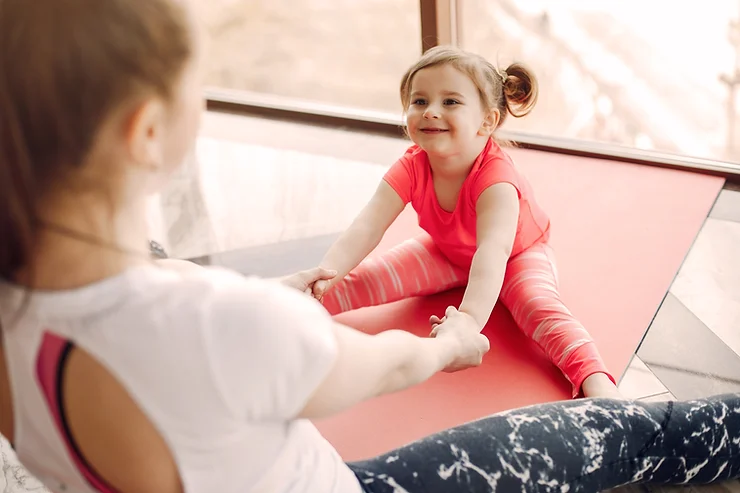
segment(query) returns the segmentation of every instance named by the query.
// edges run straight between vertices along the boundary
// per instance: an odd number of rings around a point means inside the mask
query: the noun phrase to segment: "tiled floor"
[[[653,375],[645,374],[639,379],[644,385],[628,387],[633,398],[649,395],[654,387],[654,378],[660,380],[673,395],[680,399],[697,397],[709,394],[740,391],[740,300],[740,191],[725,189],[720,195],[678,274],[637,353]],[[631,367],[624,380],[635,380],[637,369]]]
[[[268,276],[283,274],[314,265],[339,232],[347,226],[373,192],[382,174],[409,144],[400,139],[230,115],[207,114],[200,144],[185,168],[152,207],[152,236],[165,245],[172,256],[196,259],[199,263],[225,264],[244,272]],[[740,190],[723,190],[626,373],[621,377],[620,388],[630,398],[649,400],[696,397],[723,392],[740,392]],[[6,443],[2,445],[4,482],[0,476],[0,490],[14,493],[43,490],[14,461]],[[619,491],[665,493],[679,490],[641,487]],[[735,483],[697,491],[740,491]],[[299,245],[300,254],[291,254],[287,264],[279,251],[294,252]],[[262,260],[281,257],[280,263]]]

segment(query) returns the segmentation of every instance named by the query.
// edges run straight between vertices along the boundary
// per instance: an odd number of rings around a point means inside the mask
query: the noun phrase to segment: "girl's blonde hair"
[[[500,70],[481,56],[452,46],[437,46],[427,51],[403,76],[400,86],[400,95],[404,112],[409,108],[411,87],[414,76],[423,69],[442,65],[450,65],[468,76],[477,87],[482,104],[487,111],[498,109],[500,113],[499,127],[504,122],[508,113],[517,118],[525,116],[533,109],[538,97],[538,84],[536,78],[528,68],[519,63],[513,63],[504,70]]]

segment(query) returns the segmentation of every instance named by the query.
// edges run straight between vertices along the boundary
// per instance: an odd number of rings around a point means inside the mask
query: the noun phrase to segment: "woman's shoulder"
[[[188,303],[202,311],[207,311],[210,317],[250,317],[253,322],[259,319],[267,323],[280,317],[280,313],[286,311],[299,312],[304,316],[324,316],[323,310],[319,303],[310,296],[282,284],[277,279],[266,279],[251,275],[246,275],[231,269],[217,266],[203,266],[185,272],[165,273],[160,279],[159,295],[171,299],[163,305],[182,306]]]
[[[131,302],[78,334],[78,341],[102,361],[106,361],[137,395],[156,390],[168,389],[166,393],[171,396],[190,396],[195,389],[216,408],[225,402],[228,409],[245,409],[259,403],[252,402],[247,390],[252,390],[255,397],[261,380],[255,380],[260,371],[280,373],[291,368],[295,361],[307,359],[332,359],[336,350],[332,329],[332,319],[319,303],[310,296],[281,284],[277,281],[245,276],[235,271],[218,267],[204,267],[191,272],[151,271],[147,273],[148,281],[139,285],[150,292],[139,292]]]
[[[178,359],[177,352],[197,350],[205,341],[219,341],[220,345],[237,344],[279,337],[302,330],[305,325],[329,325],[330,317],[320,304],[310,296],[272,280],[249,276],[221,267],[194,265],[185,271],[160,267],[145,268],[133,273],[117,292],[110,292],[110,300],[98,298],[106,307],[79,314],[72,336],[97,347],[105,347],[115,353],[125,348],[136,349],[146,345],[160,353],[160,357]],[[258,346],[252,343],[245,351]]]

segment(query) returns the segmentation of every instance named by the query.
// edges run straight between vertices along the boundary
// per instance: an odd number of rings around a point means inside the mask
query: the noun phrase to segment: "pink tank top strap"
[[[101,493],[118,493],[95,473],[81,455],[71,436],[66,422],[61,395],[62,372],[66,358],[72,346],[70,342],[50,332],[46,332],[43,337],[36,363],[36,370],[37,378],[48,407],[58,431],[62,438],[72,459],[78,470],[95,490]]]

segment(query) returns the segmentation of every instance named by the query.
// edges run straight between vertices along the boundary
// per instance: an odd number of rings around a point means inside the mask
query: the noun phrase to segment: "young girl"
[[[537,99],[537,81],[526,68],[516,63],[501,71],[481,57],[452,47],[436,47],[426,52],[404,75],[399,93],[406,113],[407,133],[415,144],[390,168],[367,206],[326,254],[320,265],[338,271],[337,278],[318,282],[313,288],[314,297],[320,299],[331,314],[467,285],[460,307],[447,309],[461,313],[458,322],[479,331],[484,327],[498,298],[508,308],[519,327],[538,344],[571,382],[574,396],[620,396],[614,381],[588,332],[569,311],[560,298],[553,253],[549,243],[550,221],[535,199],[531,187],[493,136],[508,114],[518,118],[530,112]],[[405,242],[377,258],[364,260],[408,202],[412,203],[427,234]],[[431,316],[432,334],[449,322],[443,317]]]
[[[740,398],[732,395],[689,403],[632,403],[608,399],[561,402],[513,411],[443,432],[377,458],[348,465],[308,420],[332,415],[363,400],[420,383],[438,371],[462,369],[479,364],[488,347],[486,337],[458,322],[464,315],[452,312],[433,338],[420,338],[399,330],[370,336],[335,323],[318,302],[300,292],[335,273],[311,270],[278,282],[244,278],[236,273],[169,260],[154,264],[148,251],[145,195],[159,188],[193,143],[202,106],[199,64],[202,54],[192,14],[177,0],[0,0],[0,319],[0,432],[12,442],[22,463],[55,493],[351,493],[509,491],[594,491],[629,482],[705,482],[738,476],[738,441],[725,439],[740,434]]]

